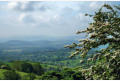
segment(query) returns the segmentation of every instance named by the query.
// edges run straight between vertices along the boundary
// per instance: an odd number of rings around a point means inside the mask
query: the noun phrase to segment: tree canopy
[[[81,57],[85,57],[92,48],[96,48],[102,45],[108,45],[107,47],[98,51],[97,52],[93,57],[88,59],[89,60],[94,61],[92,60],[97,60],[97,64],[93,66],[92,65],[90,69],[89,67],[89,73],[87,77],[86,78],[87,79],[120,79],[120,46],[120,14],[119,16],[120,11],[120,7],[118,6],[113,6],[113,7],[107,4],[105,4],[93,15],[86,14],[86,16],[89,16],[93,18],[93,22],[89,24],[89,27],[85,30],[76,32],[78,33],[76,34],[86,33],[86,38],[78,41],[80,42],[78,44],[74,43],[71,45],[67,45],[64,47],[73,48],[75,49],[75,52],[69,57],[73,57],[79,54],[81,54]],[[91,78],[88,77],[89,75]]]

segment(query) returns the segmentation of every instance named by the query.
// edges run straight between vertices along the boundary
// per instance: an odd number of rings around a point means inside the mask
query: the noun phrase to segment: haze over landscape
[[[120,39],[119,41],[120,35],[120,17],[119,19],[120,2],[110,1],[53,1],[0,1],[0,80],[95,80],[108,79],[112,80],[113,79],[117,80],[120,79],[120,58],[119,60],[120,54]],[[85,31],[80,32],[84,29]],[[78,34],[75,33],[78,31]]]

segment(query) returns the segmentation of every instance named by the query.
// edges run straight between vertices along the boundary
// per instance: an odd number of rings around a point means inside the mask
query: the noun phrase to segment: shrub
[[[85,80],[85,78],[82,74],[82,72],[77,72],[73,74],[72,73],[72,78],[75,80]]]
[[[2,78],[5,80],[20,80],[22,78],[18,75],[20,74],[18,74],[14,71],[10,70],[3,72],[4,77]]]
[[[44,70],[40,64],[41,63],[35,63],[33,64],[32,65],[33,69],[33,73],[37,74],[38,75],[42,75],[44,72]]]
[[[62,75],[58,72],[52,71],[50,71],[41,76],[41,79],[44,80],[59,80],[63,78]]]
[[[32,73],[28,73],[28,74],[23,76],[22,79],[23,80],[34,80],[36,77],[36,75]]]

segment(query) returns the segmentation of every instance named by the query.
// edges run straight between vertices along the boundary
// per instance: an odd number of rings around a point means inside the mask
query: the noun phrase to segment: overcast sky
[[[85,13],[89,13],[92,14],[99,8],[105,3],[111,4],[111,5],[120,3],[118,2],[78,2],[80,1],[76,2],[45,2],[41,1],[43,2],[0,2],[0,39],[11,38],[19,37],[36,36],[62,37],[66,36],[70,36],[75,35],[75,32],[80,29],[83,29],[87,27],[89,22],[91,22],[91,19],[88,17],[84,16]]]

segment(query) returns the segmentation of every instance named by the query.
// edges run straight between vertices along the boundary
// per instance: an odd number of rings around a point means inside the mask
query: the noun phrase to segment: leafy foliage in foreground
[[[93,17],[93,21],[86,30],[76,32],[78,33],[76,34],[85,33],[87,34],[87,38],[82,40],[79,40],[80,43],[76,44],[77,43],[73,43],[72,45],[65,46],[70,48],[74,48],[77,50],[70,56],[73,57],[76,55],[81,54],[81,57],[86,57],[88,52],[93,48],[96,48],[102,45],[108,45],[108,47],[104,49],[98,51],[93,57],[88,59],[88,61],[92,61],[96,60],[97,61],[95,65],[91,66],[91,68],[84,70],[83,74],[84,74],[86,79],[120,79],[120,14],[119,16],[120,11],[120,7],[118,6],[113,7],[113,8],[109,5],[105,4],[94,14],[96,15],[90,15],[86,14],[87,16],[91,16]]]

